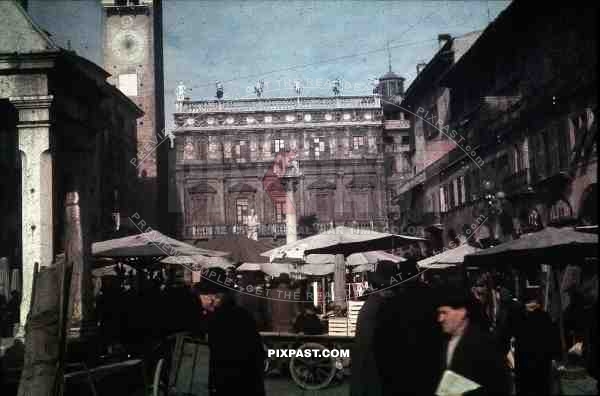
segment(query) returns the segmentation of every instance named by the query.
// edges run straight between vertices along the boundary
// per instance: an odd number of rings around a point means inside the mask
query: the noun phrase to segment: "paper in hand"
[[[482,387],[475,382],[456,373],[450,370],[445,370],[435,393],[438,396],[443,396],[460,395],[464,393]]]

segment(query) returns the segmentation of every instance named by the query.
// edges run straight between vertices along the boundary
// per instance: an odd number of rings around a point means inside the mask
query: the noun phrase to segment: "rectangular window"
[[[246,225],[247,223],[248,209],[248,199],[237,199],[236,202],[236,224],[241,224]]]
[[[131,74],[122,74],[118,76],[118,86],[119,90],[121,90],[123,94],[130,97],[138,95],[138,81],[136,72]]]
[[[197,225],[209,224],[208,213],[208,198],[204,195],[194,194],[191,199],[192,224]]]
[[[523,163],[521,150],[518,143],[513,148],[513,173],[517,173],[523,168],[522,163],[522,161]]]
[[[446,204],[446,197],[445,190],[444,186],[443,186],[439,188],[440,206],[440,213],[441,211],[443,213],[447,211]]]
[[[314,138],[313,143],[314,141],[314,154],[317,159],[319,157],[321,153],[325,152],[325,143],[324,138]]]
[[[364,145],[364,136],[353,136],[353,150],[357,150]]]
[[[275,221],[278,223],[282,223],[286,221],[285,218],[285,200],[279,200],[275,201]]]
[[[439,131],[437,127],[438,111],[437,104],[435,104],[428,109],[424,116],[422,121],[423,123],[423,128],[425,132],[425,138],[429,139],[433,138],[439,134]]]
[[[250,153],[248,142],[245,140],[239,140],[235,146],[234,148],[234,152],[236,160],[241,161],[245,161],[249,160],[249,151]]]
[[[456,180],[457,188],[456,186],[457,196],[457,202],[458,206],[459,206],[465,203],[465,199],[464,180],[464,176],[459,176]]]
[[[316,198],[317,208],[317,215],[318,219],[322,221],[326,221],[329,220],[329,198],[328,194],[318,194]]]
[[[275,153],[282,151],[285,149],[285,141],[282,139],[274,139],[273,142],[273,149]]]
[[[402,135],[401,138],[401,144],[404,145],[409,145],[409,136],[407,135]]]

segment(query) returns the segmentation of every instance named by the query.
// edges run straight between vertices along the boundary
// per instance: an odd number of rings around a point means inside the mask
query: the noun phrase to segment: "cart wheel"
[[[266,374],[270,371],[271,367],[271,358],[268,357],[268,351],[269,349],[267,345],[263,343],[264,344],[262,344],[265,355],[264,364],[264,373]]]
[[[168,396],[168,385],[162,377],[165,375],[165,359],[161,358],[157,363],[154,373],[152,391],[152,396]]]
[[[317,390],[326,387],[334,377],[336,372],[335,359],[328,357],[314,357],[311,352],[311,357],[300,357],[296,356],[291,359],[289,365],[290,371],[293,381],[300,387],[309,390]],[[298,350],[322,350],[326,349],[322,344],[309,342],[301,345]]]

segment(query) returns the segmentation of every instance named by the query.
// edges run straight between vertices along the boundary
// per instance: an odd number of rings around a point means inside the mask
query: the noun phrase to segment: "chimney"
[[[427,64],[422,62],[423,63],[419,63],[416,65],[417,75],[421,73],[421,71],[425,68]]]
[[[442,48],[447,42],[451,40],[451,38],[452,38],[450,34],[438,34],[438,38],[439,48]]]

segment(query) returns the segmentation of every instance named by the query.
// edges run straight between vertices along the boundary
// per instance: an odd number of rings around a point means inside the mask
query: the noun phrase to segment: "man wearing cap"
[[[526,290],[524,297],[525,306],[522,310],[513,316],[508,324],[509,336],[515,336],[515,360],[516,390],[518,395],[538,395],[551,393],[552,375],[552,360],[559,360],[561,353],[561,347],[559,330],[552,322],[550,315],[542,309],[542,297],[538,288]]]
[[[440,368],[440,379],[444,370],[450,370],[480,385],[478,389],[464,393],[471,395],[509,395],[509,383],[508,369],[504,361],[502,353],[490,334],[471,321],[470,316],[473,311],[475,302],[469,293],[460,289],[445,289],[438,292],[437,319],[446,337],[442,347],[442,364]]]
[[[230,294],[234,284],[232,278],[228,278],[223,270],[217,269],[212,269],[203,275],[202,281],[194,285],[194,293],[201,302],[206,321],[206,328],[210,352],[209,365],[209,387],[212,395],[239,395],[265,396],[263,372],[265,355],[262,345],[261,338],[256,328],[256,324],[250,313],[235,304],[233,298]]]

